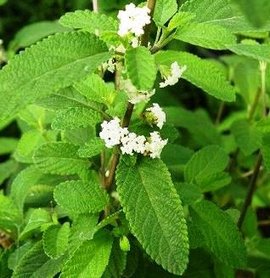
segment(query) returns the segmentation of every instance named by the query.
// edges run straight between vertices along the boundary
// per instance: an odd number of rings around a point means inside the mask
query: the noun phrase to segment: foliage
[[[117,278],[124,277],[243,277],[247,275],[269,278],[270,250],[270,218],[263,215],[270,210],[270,142],[269,99],[270,84],[269,1],[219,0],[161,0],[135,1],[129,12],[147,13],[134,26],[122,25],[123,13],[127,0],[100,0],[89,6],[89,1],[60,1],[44,0],[37,6],[35,15],[25,21],[34,10],[32,1],[0,1],[0,30],[4,45],[0,45],[0,125],[1,129],[0,144],[0,277],[38,278],[69,277]],[[17,23],[9,16],[13,9],[22,11]],[[139,37],[140,25],[151,16],[151,24],[142,26],[143,34]],[[126,36],[117,31],[129,27]]]

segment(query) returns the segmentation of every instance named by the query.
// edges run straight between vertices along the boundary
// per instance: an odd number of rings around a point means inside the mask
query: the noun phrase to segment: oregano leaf
[[[19,110],[39,98],[53,93],[62,88],[72,85],[74,81],[77,81],[92,72],[103,62],[109,59],[110,55],[107,51],[106,45],[95,36],[86,32],[70,32],[66,33],[58,33],[32,46],[14,57],[0,72],[0,83],[2,84],[0,92],[2,99],[0,106],[1,122],[4,123],[14,117]],[[46,63],[44,63],[44,57],[46,57]],[[16,78],[13,76],[16,72]]]
[[[64,254],[68,247],[69,239],[70,228],[69,223],[68,224],[67,222],[62,225],[52,225],[45,230],[43,234],[43,245],[44,251],[49,258],[56,259],[60,257],[60,256]]]
[[[126,62],[127,72],[129,77],[134,85],[135,85],[137,89],[142,90],[149,90],[153,87],[156,77],[157,70],[156,67],[154,57],[147,48],[140,46],[138,47],[127,50],[126,55]]]
[[[193,223],[205,240],[201,244],[201,246],[205,244],[210,251],[214,253],[214,255],[224,263],[236,268],[240,268],[245,266],[247,258],[246,253],[245,245],[240,233],[237,228],[230,216],[225,212],[221,210],[211,202],[205,200],[193,204],[190,211]]]
[[[153,18],[155,22],[157,25],[162,27],[177,11],[178,6],[176,0],[157,0],[156,3]]]
[[[132,163],[126,163],[127,158],[121,160],[117,170],[116,180],[117,184],[117,188],[124,211],[131,228],[132,233],[135,235],[146,251],[155,261],[168,271],[178,275],[182,274],[187,266],[188,258],[188,245],[187,228],[182,206],[173,184],[169,173],[164,163],[160,160],[156,159],[144,158],[139,161],[133,167]]]
[[[92,213],[99,212],[104,209],[108,201],[108,197],[105,192],[95,180],[92,179],[87,182],[81,181],[69,181],[61,183],[55,188],[54,193],[54,198],[59,205],[64,209],[74,214],[87,213],[91,212]],[[67,194],[70,198],[65,198]]]

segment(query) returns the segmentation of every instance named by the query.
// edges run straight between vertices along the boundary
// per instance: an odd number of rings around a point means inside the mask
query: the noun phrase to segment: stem
[[[113,184],[115,175],[116,168],[118,164],[120,156],[119,147],[115,147],[110,162],[109,169],[109,173],[108,177],[105,177],[104,186],[104,187],[107,191],[111,191],[112,189]],[[128,102],[126,110],[124,117],[122,121],[122,127],[127,127],[129,126],[132,115],[134,109],[134,105],[129,102]],[[148,42],[149,40],[151,24],[145,26],[143,35],[141,38],[141,43],[142,45],[147,47]],[[121,75],[121,66],[120,66],[116,69],[115,80],[115,88],[119,90],[119,82]],[[148,0],[147,2],[147,6],[150,10],[150,15],[152,16],[156,2],[156,0]]]
[[[250,206],[254,192],[255,192],[257,181],[259,175],[262,162],[262,157],[261,153],[259,153],[254,169],[254,171],[250,181],[247,194],[241,211],[239,219],[237,225],[240,230],[245,219],[246,214],[249,206]]]
[[[95,13],[98,13],[99,8],[98,4],[98,0],[92,0],[93,10]]]
[[[219,124],[225,108],[225,104],[226,103],[222,102],[221,103],[218,110],[217,116],[215,122],[216,126],[217,125]]]

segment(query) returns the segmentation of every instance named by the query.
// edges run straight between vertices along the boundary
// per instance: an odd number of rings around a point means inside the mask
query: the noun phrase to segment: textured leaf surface
[[[75,214],[93,212],[99,212],[104,209],[108,200],[107,196],[104,191],[96,181],[93,179],[88,182],[78,181],[69,181],[59,184],[55,189],[54,193],[54,197],[56,201],[62,208]]]
[[[53,225],[46,229],[43,235],[43,247],[46,254],[48,256],[53,259],[59,258],[62,254],[63,255],[67,248],[68,247],[69,239],[70,228],[69,223],[65,223],[62,225]]]
[[[155,55],[156,61],[159,65],[165,65],[169,66],[175,61],[177,61],[179,65],[187,65],[187,70],[183,73],[183,78],[187,80],[196,86],[202,89],[209,94],[215,97],[224,101],[235,101],[235,92],[234,88],[233,88],[226,79],[226,75],[211,63],[196,56],[192,54],[184,52],[168,51],[161,51]]]
[[[163,26],[177,11],[178,6],[176,0],[157,0],[156,3],[153,18],[155,22],[158,26]]]
[[[148,90],[152,88],[154,84],[156,77],[157,70],[156,67],[154,57],[147,48],[143,47],[138,47],[130,49],[126,52],[126,64],[128,75],[132,82],[136,87],[137,89],[142,90]]]
[[[203,179],[212,175],[223,171],[226,167],[229,161],[229,158],[225,151],[219,146],[214,145],[212,146],[208,146],[195,153],[186,165],[184,175],[186,181],[191,183],[195,181],[199,183]]]
[[[10,153],[15,150],[16,146],[17,146],[18,140],[14,138],[2,137],[0,137],[0,155],[6,154]]]
[[[78,150],[78,155],[81,157],[86,157],[90,158],[99,154],[104,148],[104,142],[99,138],[96,138],[92,139],[83,146]]]
[[[78,11],[66,13],[65,15],[60,18],[59,22],[64,26],[76,29],[82,29],[89,32],[93,33],[106,31],[117,31],[118,25],[117,21],[111,17],[104,15],[106,14],[95,13],[91,11],[87,10],[82,11],[80,10],[76,10]]]
[[[229,31],[223,27],[211,24],[199,23],[191,23],[193,24],[188,24],[181,28],[179,28],[174,36],[175,39],[183,41],[192,44],[211,49],[220,50],[227,49],[227,44],[232,44],[236,43],[236,37]]]
[[[23,210],[25,199],[29,193],[31,187],[37,183],[38,183],[39,179],[41,178],[42,174],[36,167],[32,166],[30,166],[19,173],[14,180],[11,187],[11,192],[10,196],[14,201],[21,212],[23,212]]]
[[[18,166],[17,162],[13,160],[10,159],[2,163],[0,163],[0,184],[2,184],[4,180],[5,180],[11,176],[13,172],[14,173],[17,170]]]
[[[181,202],[174,187],[169,173],[166,167],[161,160],[155,160],[144,158],[134,166],[122,159],[118,167],[116,179],[117,183],[117,190],[120,196],[120,200],[127,218],[130,224],[132,232],[138,239],[148,254],[159,264],[168,271],[179,275],[183,273],[186,267],[188,259],[188,244],[187,229],[182,207]]]
[[[205,244],[215,255],[219,259],[223,262],[233,267],[241,267],[245,266],[247,260],[245,247],[244,242],[236,226],[230,216],[226,213],[222,211],[212,203],[208,201],[202,201],[193,205],[190,212],[191,212],[192,219],[197,228],[204,238],[204,242],[200,243],[203,245]]]
[[[27,47],[28,46],[35,43],[43,38],[55,33],[67,31],[68,29],[61,26],[58,22],[54,21],[43,21],[39,22],[33,23],[32,24],[24,26],[22,29],[17,32],[14,38],[11,42],[9,46],[9,48],[16,52],[18,49]]]
[[[108,263],[111,251],[113,240],[109,234],[105,233],[100,233],[95,236],[93,240],[85,241],[81,246],[74,254],[72,258],[66,263],[63,269],[60,277],[65,278],[83,278],[87,277],[96,278],[100,278],[105,270]]]
[[[95,36],[85,32],[72,32],[68,33],[59,33],[46,39],[29,48],[9,61],[8,65],[3,68],[0,72],[0,83],[2,84],[0,92],[2,99],[0,106],[1,121],[4,123],[14,116],[23,107],[41,97],[55,92],[61,88],[69,86],[74,82],[82,78],[96,69],[98,65],[107,60],[110,56],[104,43]]]
[[[78,147],[74,145],[66,143],[60,142],[53,143],[43,144],[35,153],[33,158],[36,165],[42,172],[47,173],[63,175],[71,174],[84,174],[88,167],[88,161],[78,157],[77,153]]]
[[[259,148],[261,144],[261,138],[260,134],[254,127],[249,124],[247,120],[238,120],[233,123],[231,127],[232,135],[233,133],[236,142],[241,151],[247,156],[251,154]]]
[[[53,121],[52,124],[52,128],[55,129],[61,130],[70,129],[74,129],[80,127],[95,126],[100,120],[101,122],[101,117],[99,113],[95,111],[86,108],[80,107],[73,107],[66,110],[59,111],[56,115],[56,117]]]
[[[108,106],[108,105],[112,104],[113,101],[115,97],[115,92],[113,88],[104,82],[104,81],[101,77],[96,74],[92,74],[85,79],[80,81],[75,84],[75,88],[83,95],[88,99],[94,101],[102,103]]]
[[[270,62],[270,45],[264,45],[256,44],[252,45],[246,44],[237,44],[233,45],[228,45],[228,49],[237,54],[238,55],[240,55],[248,57],[261,61]]]

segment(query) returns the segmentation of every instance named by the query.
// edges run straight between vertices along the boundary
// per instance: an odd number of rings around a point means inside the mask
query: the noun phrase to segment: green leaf
[[[242,44],[229,45],[227,46],[229,50],[230,50],[238,55],[249,57],[260,61],[270,62],[270,45],[262,44],[248,44],[240,43]]]
[[[264,134],[270,133],[270,117],[266,117],[268,118],[264,118],[257,122],[256,125],[256,129],[260,132]]]
[[[246,156],[247,156],[251,154],[257,150],[261,145],[261,136],[258,132],[255,127],[251,126],[248,121],[243,119],[244,120],[239,120],[234,122],[231,127],[231,131],[235,138],[237,145],[244,154]]]
[[[113,244],[110,257],[109,262],[107,266],[106,270],[102,277],[103,278],[117,278],[122,277],[122,275],[126,267],[127,253],[122,251],[119,246],[119,240],[115,239]]]
[[[33,209],[31,212],[31,214],[27,223],[20,235],[20,240],[23,240],[27,238],[36,232],[41,232],[41,229],[45,227],[50,226],[52,223],[52,219],[51,215],[48,211],[44,209],[39,208],[37,209]]]
[[[89,100],[99,102],[109,106],[112,104],[116,94],[113,88],[104,82],[104,81],[101,77],[96,74],[92,74],[85,79],[80,81],[75,84],[75,88],[83,95]]]
[[[160,51],[155,55],[156,61],[158,65],[165,65],[169,66],[176,61],[180,65],[186,65],[188,69],[184,72],[182,77],[203,90],[209,94],[221,100],[226,101],[235,101],[235,90],[229,83],[226,79],[225,73],[221,71],[210,62],[202,59],[192,54],[184,52],[168,51]]]
[[[96,138],[92,139],[83,146],[78,150],[78,155],[81,157],[86,158],[84,157],[90,158],[97,155],[101,153],[104,148],[104,142],[99,138]]]
[[[65,26],[66,27],[77,29],[82,29],[91,33],[94,33],[108,31],[117,31],[118,27],[118,22],[114,19],[111,17],[104,15],[106,14],[96,13],[88,10],[80,11],[82,10],[78,10],[74,12],[69,12],[62,16],[59,21],[61,25]]]
[[[55,129],[61,130],[70,129],[74,129],[80,127],[94,126],[99,122],[101,121],[101,117],[99,113],[95,111],[91,110],[87,108],[77,107],[73,107],[66,110],[62,110],[57,113],[55,118],[52,122],[52,128]]]
[[[177,12],[178,6],[176,0],[157,0],[156,3],[153,18],[156,24],[161,27]]]
[[[8,197],[1,194],[0,195],[0,229],[6,232],[12,236],[16,236],[18,232],[20,226],[22,222],[21,215],[19,211],[11,198]]]
[[[47,173],[63,175],[69,175],[76,174],[83,175],[87,170],[89,166],[89,162],[88,161],[78,157],[77,153],[78,147],[74,145],[68,143],[58,142],[50,143],[44,144],[34,153],[33,159],[36,165],[42,172]]]
[[[14,57],[0,72],[0,82],[2,85],[0,92],[2,99],[0,106],[1,122],[5,123],[15,116],[19,110],[41,97],[55,92],[62,88],[69,86],[80,79],[91,73],[103,62],[107,60],[110,56],[104,43],[95,36],[85,32],[72,32],[68,33],[58,33],[27,49]],[[46,56],[46,63],[43,62]],[[16,78],[13,77],[16,72]]]
[[[0,137],[0,155],[6,154],[10,153],[14,151],[17,145],[18,141],[18,140],[14,138],[4,137]]]
[[[192,205],[190,211],[192,219],[194,224],[198,230],[203,236],[204,240],[201,244],[206,246],[214,255],[224,263],[228,265],[236,268],[240,268],[246,265],[247,258],[245,246],[243,239],[241,235],[233,221],[229,215],[221,210],[211,202],[205,200]]]
[[[126,156],[126,159],[122,159],[118,167],[116,176],[117,188],[124,211],[131,228],[132,233],[135,235],[146,251],[153,259],[165,269],[175,274],[180,275],[184,272],[188,261],[188,244],[187,229],[182,206],[173,184],[169,173],[164,163],[160,160],[156,159],[144,158],[135,165],[125,162],[130,160]]]
[[[57,259],[58,258],[62,255],[64,254],[68,247],[69,239],[70,228],[69,223],[68,224],[67,222],[62,225],[53,225],[46,229],[43,235],[43,247],[45,252],[47,256],[53,259]]]
[[[16,52],[18,49],[27,47],[48,36],[55,33],[67,31],[68,29],[61,26],[58,22],[54,21],[39,21],[41,22],[36,22],[25,26],[17,32],[13,40],[10,42],[9,47],[12,51]]]
[[[174,39],[180,40],[188,43],[200,46],[206,48],[217,50],[222,50],[227,49],[227,45],[236,43],[236,38],[231,32],[224,28],[220,26],[212,24],[202,23],[191,23],[177,29],[177,31],[174,36]]]
[[[0,184],[1,184],[15,172],[18,167],[18,165],[16,161],[12,160],[7,160],[6,162],[0,163]]]
[[[99,212],[104,209],[108,201],[108,198],[105,192],[96,181],[93,179],[87,182],[79,181],[69,181],[61,183],[55,188],[54,194],[54,198],[59,205],[64,209],[68,211],[76,214],[92,212],[91,213]]]
[[[190,183],[195,182],[200,186],[200,181],[212,175],[223,171],[226,167],[229,161],[229,158],[225,151],[220,147],[216,145],[211,145],[213,146],[208,146],[195,153],[186,165],[184,174],[186,182]]]
[[[71,278],[84,277],[99,278],[101,277],[109,261],[113,240],[111,236],[107,233],[100,233],[95,236],[93,240],[85,241],[68,261],[65,265],[62,271],[61,278]]]
[[[263,137],[262,152],[264,164],[268,172],[269,170],[270,172],[270,133],[266,134]]]
[[[33,166],[30,166],[19,173],[14,180],[11,186],[11,191],[10,195],[13,200],[20,211],[23,212],[24,203],[26,198],[29,193],[31,187],[35,185],[39,180],[43,174],[37,169]]]
[[[156,77],[157,70],[156,67],[154,57],[147,48],[140,46],[140,47],[128,49],[126,53],[126,66],[128,75],[132,82],[138,90],[149,90],[153,87]]]

